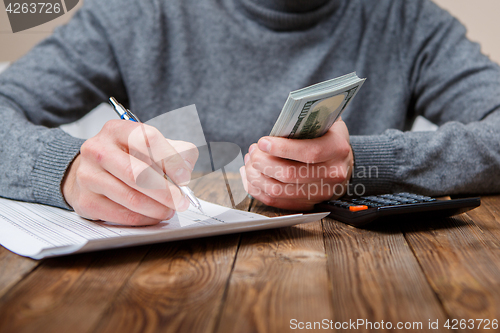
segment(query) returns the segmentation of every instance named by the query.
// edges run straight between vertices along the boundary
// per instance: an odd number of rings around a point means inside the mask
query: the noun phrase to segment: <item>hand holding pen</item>
[[[161,173],[163,177],[167,180],[172,182],[185,196],[190,202],[193,206],[203,213],[200,202],[196,197],[193,192],[189,187],[185,186],[180,186],[170,178],[167,176],[165,169],[164,162],[162,159],[162,169]],[[110,97],[109,101],[120,118],[124,120],[130,120],[136,122],[140,122],[139,118],[129,110],[123,107],[114,97]],[[154,163],[155,160],[152,151],[151,147],[149,146],[148,139],[145,132],[144,134],[143,132],[145,141],[147,144],[148,152],[150,160]]]
[[[80,153],[71,164],[66,172],[62,185],[62,192],[65,200],[80,216],[94,220],[101,220],[128,225],[151,225],[170,218],[178,211],[186,210],[190,206],[189,196],[175,184],[184,185],[189,181],[193,167],[198,157],[198,151],[194,145],[187,142],[168,140],[155,128],[147,125],[119,119],[108,121],[97,135],[85,141],[81,148]],[[166,173],[173,182],[165,178]]]

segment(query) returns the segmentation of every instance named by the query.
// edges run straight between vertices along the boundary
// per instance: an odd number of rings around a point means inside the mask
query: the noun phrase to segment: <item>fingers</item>
[[[193,167],[198,157],[198,152],[195,146],[190,143],[166,140],[161,133],[151,126],[118,120],[107,122],[101,131],[83,144],[78,155],[68,169],[62,184],[62,189],[64,197],[77,213],[84,217],[131,225],[147,225],[171,218],[176,210],[183,211],[189,207],[189,202],[175,185],[166,179],[165,174],[169,176],[179,185],[189,182]]]
[[[302,183],[295,182],[293,183],[284,183],[262,174],[260,171],[252,167],[252,165],[246,165],[244,178],[245,177],[248,187],[247,192],[258,199],[262,193],[268,202],[275,199],[281,199],[274,201],[287,200],[292,200],[305,202],[310,201],[314,201],[318,202],[326,200],[332,197],[336,191],[341,192],[343,188],[337,188],[338,183],[326,182],[322,179],[316,182]]]
[[[101,132],[103,132],[104,141],[108,140],[112,141],[125,152],[143,161],[148,165],[156,164],[157,168],[165,173],[175,182],[179,185],[184,185],[188,183],[190,179],[192,169],[196,161],[198,154],[196,147],[189,143],[183,143],[172,141],[169,142],[156,128],[148,125],[132,122],[126,122],[118,120],[107,121]],[[182,148],[183,157],[172,145],[171,142],[175,142],[176,146]]]
[[[250,183],[248,186],[249,192],[252,196],[266,205],[278,208],[290,210],[310,210],[314,208],[315,203],[309,200],[305,199],[299,199],[279,198],[273,197],[264,192],[259,192],[258,188],[253,187]],[[257,192],[258,194],[254,193]]]
[[[105,147],[95,147],[84,144],[82,147],[82,155],[89,156],[90,159],[95,158],[96,153],[89,153],[88,150],[101,149],[100,161],[94,160],[90,161],[88,167],[81,168],[79,177],[85,184],[91,184],[101,182],[96,175],[101,173],[96,173],[92,163],[98,163],[101,168],[118,179],[127,186],[149,197],[163,205],[176,210],[185,210],[189,206],[189,202],[178,189],[161,175],[161,171],[155,170],[149,165],[141,160],[124,152],[115,146]],[[106,188],[100,190],[100,193],[107,193],[115,190],[112,184],[106,184]]]
[[[175,212],[175,210],[128,186],[110,174],[104,171],[103,171],[95,176],[101,179],[97,182],[89,182],[87,189],[94,193],[99,194],[124,207],[131,211],[156,220],[166,220],[172,217]]]
[[[247,163],[251,163],[252,167],[258,170],[263,174],[284,183],[304,183],[317,182],[321,180],[327,179],[331,182],[342,182],[347,176],[349,172],[348,167],[342,163],[341,156],[335,156],[332,158],[340,160],[332,160],[325,162],[310,164],[276,157],[261,151],[260,149],[254,147],[251,151],[245,158]]]
[[[267,205],[276,207],[296,210],[311,209],[316,203],[343,196],[348,190],[353,164],[353,154],[349,142],[349,136],[346,125],[341,121],[337,121],[323,137],[307,140],[301,140],[272,137],[263,137],[249,148],[249,152],[245,157],[245,167],[240,170],[246,191],[254,197]]]
[[[314,202],[306,198],[288,198],[274,197],[261,190],[261,188],[253,185],[251,181],[248,181],[246,173],[246,167],[241,167],[240,172],[245,190],[248,193],[258,200],[269,206],[285,209],[294,210],[311,210],[314,206]]]
[[[138,157],[133,152],[137,152],[148,157],[144,160],[148,165],[154,163],[175,182],[179,185],[185,185],[189,183],[191,175],[192,165],[188,165],[182,157],[168,141],[163,136],[156,128],[143,124],[139,124],[133,130],[128,137],[128,144],[129,154]]]
[[[348,155],[351,149],[349,143],[349,135],[346,127],[344,121],[336,121],[326,134],[321,137],[313,139],[307,139],[301,140],[276,137],[264,137],[259,140],[258,147],[261,151],[269,154],[273,156],[288,159],[305,163],[319,163],[331,160],[334,155],[340,158]]]
[[[185,162],[190,168],[192,171],[197,161],[199,156],[199,152],[196,146],[189,142],[177,140],[171,140],[167,139],[167,142],[178,152]]]
[[[75,208],[75,212],[81,216],[89,219],[106,221],[125,225],[138,226],[153,225],[170,218],[175,214],[175,211],[171,210],[171,215],[164,218],[154,218],[132,211],[102,195],[86,195]]]

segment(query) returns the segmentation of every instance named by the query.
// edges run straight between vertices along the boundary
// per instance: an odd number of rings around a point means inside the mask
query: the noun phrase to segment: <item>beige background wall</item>
[[[500,64],[500,40],[499,36],[500,28],[500,21],[499,17],[500,11],[500,0],[433,0],[442,7],[448,10],[456,17],[467,27],[469,38],[481,44],[483,52],[496,62]]]
[[[469,36],[472,40],[480,42],[484,52],[497,62],[500,63],[500,38],[497,36],[500,31],[500,20],[498,16],[500,13],[500,0],[434,0],[441,6],[447,9],[462,21],[467,27],[469,31]],[[12,33],[5,10],[4,2],[0,0],[0,62],[4,62],[13,61],[25,53],[36,43],[50,34],[54,27],[64,23],[76,12],[76,8],[72,10],[67,14],[43,25],[21,32],[14,34]],[[82,5],[83,0],[80,0],[77,9]]]
[[[74,13],[81,7],[83,0],[80,0],[77,6],[68,13],[51,21],[36,27],[13,34],[11,29],[5,9],[4,1],[0,1],[0,62],[9,62],[15,60],[24,54],[37,43],[49,35],[50,35],[54,28],[67,22]]]

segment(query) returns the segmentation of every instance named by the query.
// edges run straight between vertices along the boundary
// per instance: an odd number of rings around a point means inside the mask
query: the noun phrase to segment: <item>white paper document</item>
[[[79,217],[76,213],[48,206],[11,200],[0,198],[0,244],[11,251],[23,256],[39,259],[76,253],[177,240],[282,227],[303,223],[317,221],[329,213],[299,214],[269,218],[263,215],[232,209],[200,200],[205,215],[191,206],[186,212],[179,212],[171,219],[153,226],[139,227],[128,227],[105,222],[95,222]]]

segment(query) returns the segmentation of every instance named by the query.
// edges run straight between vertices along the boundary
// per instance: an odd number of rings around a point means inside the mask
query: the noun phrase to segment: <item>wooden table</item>
[[[438,323],[440,332],[451,331],[444,327],[447,320],[457,319],[459,331],[476,332],[481,319],[490,320],[488,333],[496,331],[492,321],[500,319],[500,196],[483,197],[481,207],[458,217],[407,224],[403,221],[379,225],[370,230],[357,229],[329,219],[294,227],[97,252],[36,261],[18,256],[0,247],[0,332],[274,332],[307,331],[298,329],[304,324],[342,327],[338,331],[388,331],[389,322],[395,331],[399,322],[420,332],[430,331],[428,323]],[[223,188],[203,185],[200,181],[194,191],[203,198],[223,204],[229,204]],[[240,208],[268,215],[283,213],[248,200],[240,204]],[[468,325],[474,320],[474,329],[460,329],[460,320]]]

